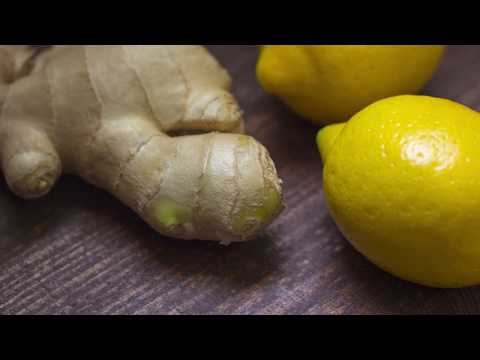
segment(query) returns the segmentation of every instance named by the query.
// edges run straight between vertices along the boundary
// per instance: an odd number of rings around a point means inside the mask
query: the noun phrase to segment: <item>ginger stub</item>
[[[276,170],[266,148],[251,137],[244,135],[244,123],[238,104],[230,92],[231,79],[228,74],[202,46],[169,46],[165,45],[133,46],[122,45],[102,46],[55,46],[37,55],[29,46],[0,46],[0,147],[3,173],[11,190],[20,197],[27,199],[38,198],[48,193],[62,173],[78,175],[88,182],[111,193],[132,209],[161,234],[177,238],[221,241],[226,243],[251,239],[283,210],[281,187]]]

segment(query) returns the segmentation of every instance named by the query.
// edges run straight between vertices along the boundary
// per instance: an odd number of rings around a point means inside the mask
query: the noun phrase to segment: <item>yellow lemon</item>
[[[418,93],[431,78],[444,53],[445,46],[433,45],[405,46],[359,45],[336,46],[332,45],[266,45],[262,47],[257,67],[257,78],[266,91],[279,97],[295,111],[315,124],[320,125],[346,121],[357,112],[374,102],[392,96]]]
[[[403,279],[428,286],[447,288],[480,284],[480,113],[452,101],[424,96],[398,96],[376,102],[354,116],[348,123],[329,126],[320,131],[317,140],[324,163],[324,190],[326,199],[334,219],[345,236],[356,249],[381,268]]]

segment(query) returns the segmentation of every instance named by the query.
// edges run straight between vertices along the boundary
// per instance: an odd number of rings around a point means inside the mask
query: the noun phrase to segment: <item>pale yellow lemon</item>
[[[327,202],[334,219],[345,236],[356,249],[381,268],[403,279],[428,286],[447,288],[480,284],[480,114],[470,108],[448,100],[423,96],[398,96],[376,102],[360,112],[345,124],[326,127],[319,134],[317,139],[324,163],[324,190]]]
[[[418,93],[431,78],[444,53],[444,46],[436,45],[420,45],[416,46],[402,45],[266,45],[261,48],[257,69],[257,78],[266,91],[279,97],[295,111],[315,124],[320,125],[346,121],[358,111],[378,100],[392,96]]]

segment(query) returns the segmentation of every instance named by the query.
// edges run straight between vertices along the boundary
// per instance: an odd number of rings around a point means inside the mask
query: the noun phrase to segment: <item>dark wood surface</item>
[[[246,114],[249,132],[267,146],[285,183],[285,199],[288,207],[281,217],[256,241],[225,247],[211,243],[178,241],[160,237],[126,208],[109,195],[93,188],[75,178],[64,178],[47,198],[32,202],[21,201],[10,194],[4,183],[0,182],[0,313],[5,314],[455,314],[480,313],[480,288],[453,290],[429,289],[398,280],[376,268],[361,256],[344,240],[327,212],[322,192],[322,166],[314,142],[316,129],[289,112],[278,100],[264,93],[255,80],[256,47],[250,46],[213,46],[209,47],[231,72],[235,80],[235,92]],[[480,46],[449,47],[447,56],[436,76],[425,92],[432,95],[454,99],[480,110]]]

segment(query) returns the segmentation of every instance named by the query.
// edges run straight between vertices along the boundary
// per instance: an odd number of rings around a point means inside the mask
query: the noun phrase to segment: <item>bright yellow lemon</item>
[[[396,95],[415,94],[422,89],[432,76],[444,53],[444,46],[431,46],[427,45],[411,46],[357,45],[338,46],[330,45],[266,45],[261,48],[261,52],[257,68],[257,75],[260,83],[268,92],[282,98],[287,105],[317,125],[346,121],[358,111],[378,100]]]
[[[348,123],[326,127],[320,132],[317,139],[324,163],[324,187],[325,195],[333,217],[346,237],[356,249],[381,268],[401,278],[428,286],[449,288],[480,284],[480,113],[448,100],[422,96],[398,96],[376,102],[357,114]]]

